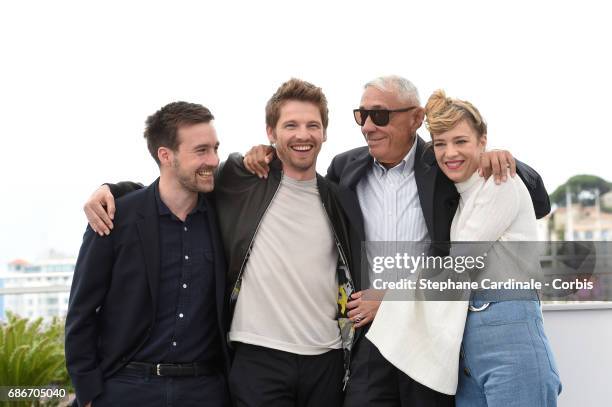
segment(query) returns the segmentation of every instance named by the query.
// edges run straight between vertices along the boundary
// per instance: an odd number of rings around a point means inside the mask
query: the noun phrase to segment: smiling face
[[[213,173],[219,164],[218,151],[219,142],[212,122],[179,127],[177,134],[179,144],[177,150],[171,152],[172,156],[172,176],[176,178],[181,187],[190,192],[200,192],[204,193],[212,191],[214,187],[214,178]]]
[[[302,180],[313,179],[316,175],[316,159],[323,143],[326,139],[325,131],[323,126],[319,107],[313,103],[295,100],[288,100],[281,105],[279,119],[275,127],[267,127],[268,139],[276,145],[277,154],[283,165],[283,172],[292,179]]]
[[[374,158],[385,166],[392,167],[401,161],[406,155],[412,146],[416,132],[423,122],[424,112],[420,106],[410,111],[390,113],[390,122],[385,126],[376,126],[369,116],[361,128],[362,133],[366,139],[370,153]],[[416,101],[408,102],[400,99],[397,92],[391,91],[384,91],[369,85],[365,90],[361,99],[360,108],[367,109],[386,109],[390,110],[401,109],[417,105]]]
[[[439,167],[449,179],[456,183],[465,181],[470,178],[477,169],[479,165],[480,155],[484,150],[486,146],[486,134],[479,137],[477,132],[470,126],[466,120],[461,120],[456,126],[445,132],[432,136],[434,153]]]

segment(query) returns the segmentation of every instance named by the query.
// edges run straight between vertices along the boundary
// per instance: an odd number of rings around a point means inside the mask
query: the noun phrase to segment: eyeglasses
[[[390,113],[401,112],[406,112],[417,108],[417,106],[413,106],[407,108],[391,110],[385,109],[375,109],[371,110],[367,109],[354,109],[353,111],[355,120],[359,126],[363,126],[369,116],[374,124],[378,126],[385,126],[389,124],[390,118]]]

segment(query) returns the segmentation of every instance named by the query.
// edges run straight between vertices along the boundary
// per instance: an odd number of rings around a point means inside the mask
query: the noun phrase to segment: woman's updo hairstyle
[[[469,102],[457,99],[447,97],[443,90],[436,90],[430,97],[425,107],[426,119],[426,126],[431,135],[438,135],[454,128],[460,121],[465,120],[476,132],[479,138],[487,133],[487,125],[478,110]]]

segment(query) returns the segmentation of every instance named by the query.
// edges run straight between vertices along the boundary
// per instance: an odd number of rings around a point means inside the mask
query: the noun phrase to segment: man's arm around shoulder
[[[551,207],[550,200],[542,179],[540,175],[532,168],[526,164],[517,160],[516,159],[517,173],[523,181],[529,191],[533,204],[537,220],[550,213]]]
[[[242,154],[237,152],[234,152],[229,155],[226,161],[222,162],[216,171],[215,178],[216,187],[231,186],[235,186],[234,182],[248,178],[259,178],[244,166],[244,158]]]
[[[117,199],[131,192],[144,188],[144,185],[141,183],[137,183],[130,181],[123,181],[116,184],[109,183],[105,183],[109,188],[115,199]]]

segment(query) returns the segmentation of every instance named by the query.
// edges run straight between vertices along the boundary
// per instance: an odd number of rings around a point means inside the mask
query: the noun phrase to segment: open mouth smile
[[[464,160],[454,160],[450,161],[446,161],[445,164],[450,170],[455,170],[460,168],[464,162]]]
[[[314,145],[310,144],[296,144],[291,146],[290,145],[290,149],[297,152],[307,152],[311,151],[314,147]]]
[[[197,175],[202,178],[208,178],[213,176],[213,170],[211,169],[203,169],[196,172]]]

